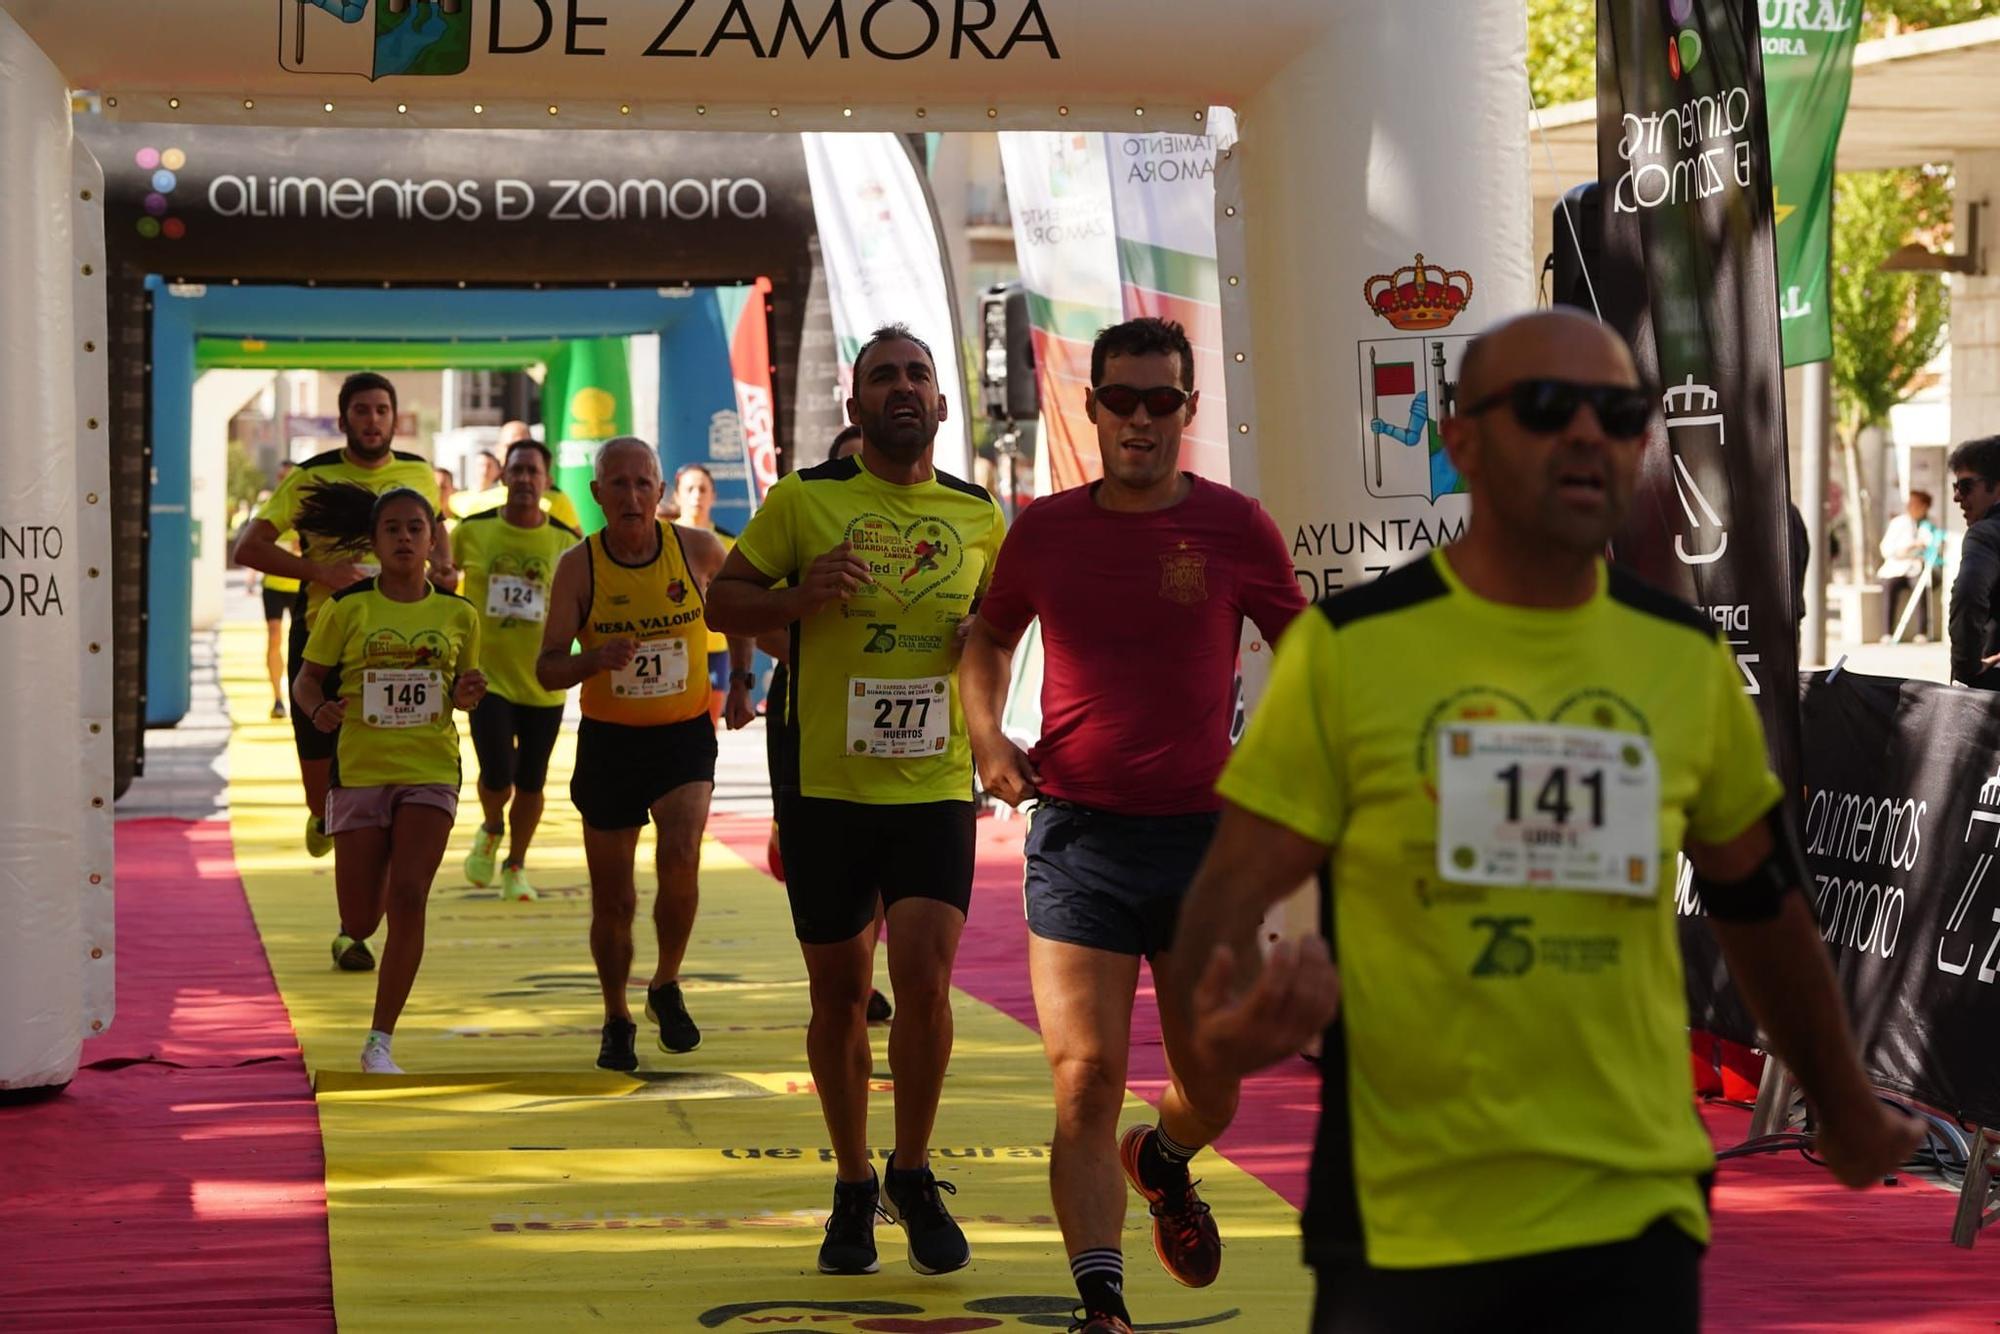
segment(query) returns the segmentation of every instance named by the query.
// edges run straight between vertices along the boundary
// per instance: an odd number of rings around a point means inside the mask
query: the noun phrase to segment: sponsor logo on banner
[[[1420,252],[1412,265],[1370,277],[1363,285],[1363,297],[1376,315],[1394,329],[1419,336],[1362,340],[1358,346],[1362,432],[1362,467],[1367,493],[1379,497],[1414,497],[1433,502],[1466,489],[1445,448],[1439,422],[1457,408],[1459,365],[1470,335],[1442,333],[1468,305],[1474,286],[1469,273],[1428,264]]]
[[[173,193],[188,162],[188,156],[182,148],[171,146],[161,149],[148,145],[138,149],[134,156],[135,164],[147,177],[148,190],[142,198],[143,215],[134,223],[138,236],[147,240],[163,237],[169,240],[180,240],[186,233],[186,221],[171,213]]]
[[[372,7],[367,0],[278,0],[281,66],[289,71],[310,74],[354,73],[372,80],[396,76],[448,76],[463,73],[469,66],[472,43],[474,0],[376,0]]]

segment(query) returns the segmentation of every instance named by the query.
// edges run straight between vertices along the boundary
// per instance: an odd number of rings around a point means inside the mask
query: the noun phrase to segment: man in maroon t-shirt
[[[1117,1142],[1140,957],[1150,959],[1160,998],[1181,992],[1165,983],[1180,962],[1170,945],[1179,904],[1211,836],[1220,803],[1212,790],[1229,754],[1237,656],[1246,617],[1271,644],[1305,605],[1281,533],[1255,500],[1178,469],[1181,434],[1197,412],[1192,349],[1180,325],[1148,317],[1105,329],[1095,341],[1086,410],[1098,433],[1103,480],[1035,501],[1010,529],[960,664],[961,696],[982,786],[1009,804],[1038,801],[1025,845],[1031,980],[1056,1094],[1051,1193],[1090,1331],[1127,1331],[1119,1240],[1126,1205],[1119,1167],[1152,1209],[1155,1250],[1170,1275],[1190,1287],[1212,1283],[1221,1263],[1217,1228],[1190,1181],[1187,1160],[1227,1125],[1235,1106],[1195,1106],[1176,1079],[1163,1097],[1158,1125],[1133,1127]],[[1040,617],[1044,659],[1043,736],[1029,754],[1004,737],[999,721],[1014,647],[1032,618]],[[1162,1003],[1160,1022],[1169,1065],[1185,1065],[1191,1029],[1188,1016]],[[1187,960],[1198,971],[1206,952],[1194,949]]]

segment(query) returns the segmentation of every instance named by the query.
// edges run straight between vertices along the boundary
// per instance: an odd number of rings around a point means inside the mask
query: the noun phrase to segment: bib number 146
[[[1658,863],[1660,785],[1657,758],[1643,735],[1557,725],[1511,724],[1460,724],[1441,727],[1437,735],[1437,872],[1454,882],[1652,896]]]

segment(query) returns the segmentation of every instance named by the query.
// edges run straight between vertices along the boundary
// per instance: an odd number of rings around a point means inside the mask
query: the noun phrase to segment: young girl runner
[[[360,1056],[364,1073],[402,1073],[391,1056],[392,1033],[422,960],[427,896],[452,832],[461,780],[459,739],[451,710],[472,710],[484,695],[487,682],[478,670],[479,617],[472,603],[430,585],[425,569],[437,527],[432,505],[415,490],[400,488],[377,494],[344,482],[320,487],[301,503],[296,526],[357,554],[372,549],[381,573],[336,593],[313,626],[292,694],[320,731],[339,731],[324,826],[333,839],[340,929],[331,946],[336,965],[345,971],[364,971],[376,965],[366,940],[388,916],[372,1025]]]

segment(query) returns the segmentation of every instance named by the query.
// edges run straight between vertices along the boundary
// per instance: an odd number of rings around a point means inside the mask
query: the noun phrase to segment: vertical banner
[[[1835,155],[1850,95],[1853,57],[1862,10],[1858,0],[1830,0],[1810,7],[1767,0],[1761,6],[1765,103],[1769,119],[1773,188],[1773,220],[1777,250],[1784,363],[1787,367],[1831,359],[1830,243]]]
[[[1599,176],[1607,184],[1605,273],[1633,275],[1632,283],[1598,283],[1604,316],[1633,347],[1642,377],[1663,389],[1664,416],[1655,423],[1631,513],[1615,554],[1649,581],[1701,607],[1728,641],[1764,722],[1775,767],[1794,793],[1798,785],[1797,643],[1791,592],[1785,427],[1768,145],[1756,0],[1599,0]],[[1681,903],[1690,1001],[1694,1025],[1746,1043],[1755,1041],[1754,1024],[1727,985],[1719,953],[1698,913],[1683,865]]]
[[[767,307],[772,288],[769,278],[759,277],[753,286],[718,289],[718,296],[730,342],[730,362],[738,408],[751,509],[759,505],[779,476]]]
[[[739,533],[751,514],[749,480],[730,357],[729,324],[723,305],[724,289],[703,288],[678,303],[680,316],[662,330],[659,357],[661,397],[659,452],[664,480],[670,488],[681,467],[698,464],[708,470],[716,487],[712,522],[729,534]]]
[[[603,527],[604,519],[590,491],[597,448],[606,440],[632,432],[628,361],[625,341],[619,337],[570,340],[549,365],[543,395],[545,432],[557,439],[557,483],[576,506],[586,535]]]
[[[942,245],[925,184],[902,138],[888,133],[806,133],[802,137],[839,346],[843,389],[849,387],[854,356],[875,327],[894,322],[904,323],[934,351],[940,387],[948,400],[949,416],[937,433],[933,462],[944,471],[962,477],[969,475],[968,399]]]
[[[1234,114],[1220,108],[1209,111],[1208,134],[1160,132],[1106,136],[1124,317],[1153,316],[1177,321],[1185,327],[1195,351],[1195,382],[1201,396],[1198,414],[1183,438],[1182,463],[1189,470],[1224,484],[1230,481],[1228,423],[1219,281],[1216,255],[1214,174],[1219,154],[1235,143]]]
[[[1035,365],[1042,401],[1040,441],[1036,459],[1038,492],[1045,494],[1095,480],[1102,473],[1095,432],[1084,413],[1084,391],[1089,387],[1090,348],[1098,330],[1123,318],[1123,299],[1111,183],[1103,134],[1082,132],[1003,132],[999,137],[1018,260],[1030,307]]]

